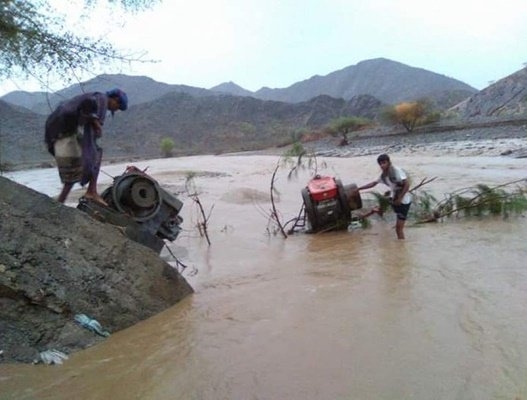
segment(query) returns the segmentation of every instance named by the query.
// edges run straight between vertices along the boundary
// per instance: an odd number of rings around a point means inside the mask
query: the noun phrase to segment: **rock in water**
[[[95,319],[110,332],[118,331],[156,314],[173,305],[194,291],[177,271],[150,249],[129,239],[115,226],[99,222],[77,209],[65,206],[42,194],[0,176],[0,333],[0,348],[3,352],[0,362],[32,362],[41,352],[51,348],[69,354],[105,339],[83,328],[73,320],[75,314],[84,313]]]

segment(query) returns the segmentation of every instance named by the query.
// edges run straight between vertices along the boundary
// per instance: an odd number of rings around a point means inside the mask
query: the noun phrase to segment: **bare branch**
[[[438,178],[436,177],[428,179],[426,177],[422,179],[420,183],[409,190],[409,192],[413,192],[418,189],[427,184],[434,181],[434,180]]]
[[[33,77],[45,87],[45,77],[52,75],[67,81],[78,79],[76,76],[86,72],[93,74],[95,66],[111,63],[154,62],[154,60],[144,60],[145,53],[128,54],[115,48],[102,38],[92,38],[80,36],[76,33],[66,30],[66,16],[62,15],[46,0],[0,0],[0,78],[26,77]],[[127,12],[134,12],[144,10],[154,5],[159,0],[109,0],[110,6],[118,7]],[[86,8],[95,5],[98,0],[85,0]]]
[[[278,162],[276,166],[272,175],[271,182],[270,190],[271,204],[272,208],[271,217],[278,226],[281,233],[284,238],[288,237],[285,231],[284,227],[281,222],[280,217],[277,210],[274,198],[275,186],[274,187],[275,182],[276,174],[280,166],[280,162]]]

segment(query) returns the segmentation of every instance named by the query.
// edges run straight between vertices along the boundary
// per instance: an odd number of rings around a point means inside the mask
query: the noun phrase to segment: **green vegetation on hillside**
[[[164,157],[171,157],[173,154],[173,150],[175,146],[175,143],[173,139],[169,137],[165,137],[160,141],[160,146],[161,152]]]

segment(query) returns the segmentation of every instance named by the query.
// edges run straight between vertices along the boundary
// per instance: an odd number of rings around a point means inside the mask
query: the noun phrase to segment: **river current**
[[[406,226],[406,241],[396,240],[392,217],[372,217],[370,228],[320,234],[296,233],[285,239],[267,222],[270,213],[269,188],[277,156],[205,156],[135,162],[171,191],[183,193],[185,180],[192,170],[200,199],[209,215],[210,247],[195,227],[199,213],[194,203],[183,195],[184,232],[168,247],[188,267],[183,273],[196,292],[173,307],[124,331],[116,332],[100,345],[72,354],[63,365],[0,365],[0,399],[114,399],[211,399],[309,400],[315,399],[527,399],[527,222],[525,217],[472,219],[454,218],[438,223]],[[438,177],[425,187],[437,196],[478,183],[495,185],[527,177],[526,158],[395,155],[391,159],[410,173],[415,183],[426,177]],[[380,173],[373,157],[319,159],[320,173],[338,176],[345,184],[370,182]],[[297,215],[301,206],[300,191],[310,177],[307,170],[288,180],[286,167],[277,172],[278,208],[284,221]],[[52,169],[11,173],[8,177],[55,197],[60,189],[57,173]],[[103,165],[102,186],[124,170],[125,165]],[[171,262],[169,251],[161,255]]]

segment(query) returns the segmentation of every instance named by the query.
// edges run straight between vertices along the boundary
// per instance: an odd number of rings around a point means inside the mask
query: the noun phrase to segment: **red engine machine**
[[[312,232],[346,228],[351,221],[351,211],[362,208],[362,200],[356,184],[352,184],[344,186],[340,180],[330,176],[323,176],[317,175],[301,190],[306,215]]]

